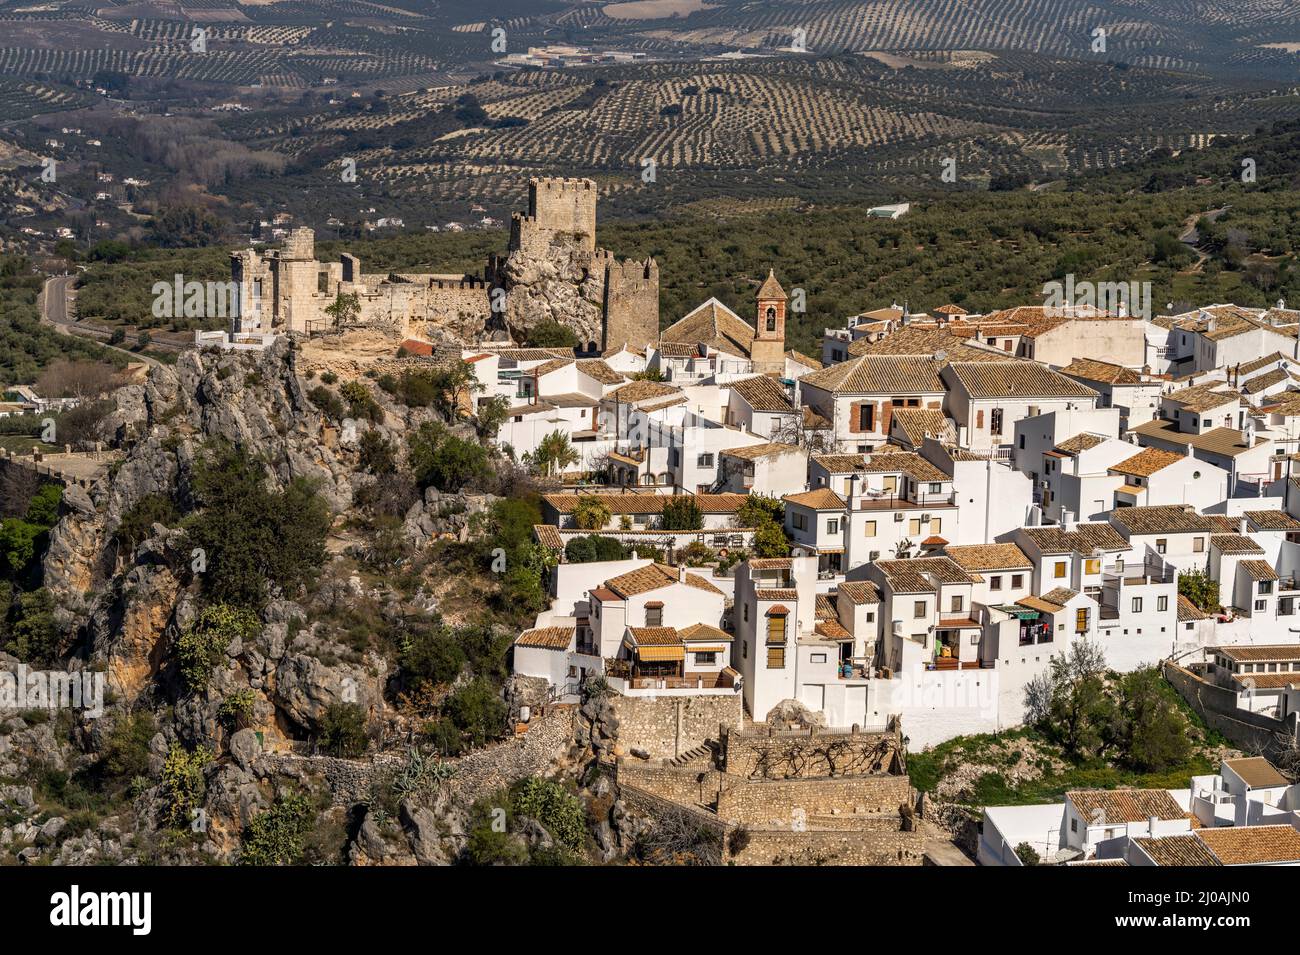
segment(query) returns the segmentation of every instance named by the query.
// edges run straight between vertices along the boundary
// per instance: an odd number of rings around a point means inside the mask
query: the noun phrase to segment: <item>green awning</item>
[[[1040,612],[1028,609],[1015,605],[996,605],[994,608],[1023,620],[1037,620],[1040,616]]]

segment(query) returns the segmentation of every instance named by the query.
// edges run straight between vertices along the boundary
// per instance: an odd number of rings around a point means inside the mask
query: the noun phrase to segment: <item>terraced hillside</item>
[[[343,111],[331,106],[266,112],[225,122],[226,134],[252,149],[284,153],[294,160],[289,175],[303,177],[330,216],[349,206],[358,193],[382,196],[388,210],[430,224],[478,202],[498,216],[517,206],[527,176],[541,173],[591,176],[600,182],[610,209],[635,212],[722,196],[755,199],[794,195],[808,200],[902,194],[925,188],[981,188],[997,177],[1047,181],[1083,171],[1114,168],[1159,148],[1203,148],[1223,134],[1239,135],[1300,113],[1300,87],[1055,58],[1029,53],[989,53],[975,58],[910,51],[885,58],[850,53],[833,57],[784,56],[551,71],[497,72],[491,79],[385,98],[382,109]],[[338,170],[343,157],[356,160],[362,187],[340,188]],[[276,202],[277,187],[260,182],[250,200]],[[941,177],[948,161],[955,163],[955,181]]]
[[[851,50],[1019,50],[1066,57],[1097,55],[1157,69],[1200,70],[1215,65],[1241,70],[1272,71],[1278,76],[1294,75],[1295,59],[1269,43],[1294,42],[1300,34],[1300,8],[1287,0],[1245,0],[1239,3],[1214,3],[1201,0],[780,0],[758,3],[747,0],[712,0],[688,15],[666,21],[641,20],[636,32],[649,38],[694,46],[716,44],[734,48],[778,48],[791,46],[798,36],[808,50],[825,54]],[[627,30],[627,21],[608,17],[608,7],[587,26]],[[1106,32],[1105,53],[1094,51],[1097,28]]]

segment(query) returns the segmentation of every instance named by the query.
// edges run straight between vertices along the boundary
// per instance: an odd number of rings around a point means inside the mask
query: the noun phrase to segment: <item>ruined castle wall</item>
[[[231,277],[239,291],[240,314],[233,316],[230,330],[235,333],[251,333],[269,329],[272,320],[274,280],[269,265],[261,255],[251,249],[233,253],[231,257]]]
[[[277,294],[279,299],[277,313],[286,330],[296,332],[306,331],[309,324],[321,321],[321,308],[333,300],[318,292],[319,263],[314,260],[282,260],[277,263]]]

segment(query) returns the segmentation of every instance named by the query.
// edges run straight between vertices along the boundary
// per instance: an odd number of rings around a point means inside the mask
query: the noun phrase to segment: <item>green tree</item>
[[[305,837],[312,829],[314,813],[308,799],[300,794],[278,797],[273,805],[253,818],[244,833],[239,861],[243,865],[294,865],[303,855]]]
[[[1087,760],[1100,755],[1111,739],[1117,717],[1115,701],[1107,691],[1104,653],[1100,646],[1090,641],[1080,640],[1072,644],[1068,652],[1053,656],[1048,671],[1029,683],[1026,688],[1026,716],[1062,747],[1073,760]]]
[[[456,492],[471,484],[487,481],[491,474],[487,450],[481,444],[451,435],[444,426],[435,422],[425,422],[409,441],[408,461],[421,488],[432,486],[443,492]]]
[[[477,677],[456,690],[446,701],[444,723],[438,730],[435,738],[446,755],[457,755],[467,749],[483,745],[500,737],[505,729],[507,708],[498,688],[486,678]]]
[[[354,324],[360,313],[360,303],[357,294],[339,293],[331,304],[324,308],[324,312],[331,317],[336,328],[346,327]]]
[[[758,528],[766,521],[782,525],[784,518],[784,503],[779,499],[763,495],[749,494],[736,513],[735,526],[742,528]]]
[[[664,504],[661,521],[661,527],[665,530],[698,530],[703,528],[703,510],[692,495],[677,495],[666,500]]]
[[[459,677],[467,662],[467,657],[457,637],[439,618],[414,622],[399,641],[399,663],[403,680],[410,689],[417,690],[423,686],[450,683]]]
[[[612,517],[610,509],[604,500],[598,495],[580,495],[573,513],[573,519],[576,527],[585,530],[601,530],[608,524]]]
[[[207,685],[213,668],[220,662],[226,651],[236,639],[247,641],[254,639],[261,630],[261,622],[255,612],[245,607],[221,603],[203,607],[192,625],[181,632],[176,641],[174,652],[179,670],[188,690],[194,693]]]
[[[576,333],[570,328],[551,319],[547,319],[540,322],[531,329],[527,335],[526,344],[531,347],[542,348],[572,348],[578,345],[578,339]]]
[[[627,558],[627,550],[618,540],[593,534],[584,536],[571,538],[567,543],[565,549],[566,560],[571,563],[584,563],[588,562],[621,560]]]
[[[199,549],[203,558],[199,575],[204,591],[215,601],[258,608],[266,601],[270,585],[288,592],[303,582],[325,562],[324,541],[332,520],[327,506],[307,481],[295,478],[283,491],[274,492],[267,489],[264,465],[242,449],[221,446],[194,466],[193,491],[200,509],[185,520],[188,550]]]
[[[558,429],[542,437],[530,460],[534,470],[548,477],[557,472],[562,472],[580,461],[581,457],[564,432]]]
[[[328,706],[321,723],[319,735],[320,748],[329,755],[347,758],[356,758],[364,753],[368,745],[365,714],[359,705],[351,703],[336,703]]]
[[[496,396],[482,402],[478,407],[476,418],[476,430],[481,437],[489,439],[495,439],[506,419],[510,408],[510,403],[504,396]]]
[[[556,841],[575,852],[582,848],[586,840],[585,812],[579,799],[560,783],[535,777],[528,777],[511,786],[511,808],[516,815],[532,818],[541,823]]]
[[[1175,702],[1174,691],[1165,681],[1157,667],[1145,667],[1123,675],[1118,682],[1117,735],[1123,763],[1140,772],[1163,772],[1185,763],[1191,753],[1188,722]]]
[[[200,745],[193,751],[188,751],[178,742],[173,742],[164,762],[161,781],[164,803],[163,814],[165,823],[176,830],[190,827],[195,813],[202,804],[206,792],[205,769],[212,762],[214,754],[210,749]]]
[[[9,628],[9,636],[4,645],[5,650],[23,662],[44,665],[52,663],[58,658],[61,641],[61,632],[56,623],[54,597],[48,589],[42,588],[20,595],[11,614],[12,619]]]
[[[1027,842],[1022,842],[1016,846],[1014,852],[1024,866],[1035,866],[1041,864],[1041,858],[1039,853]]]
[[[760,522],[755,532],[753,545],[754,555],[761,558],[781,558],[788,557],[790,553],[790,542],[782,527],[771,520]]]
[[[397,469],[396,449],[392,442],[388,440],[378,430],[368,429],[361,434],[359,445],[359,461],[364,470],[373,475],[385,475],[394,473]]]
[[[1220,607],[1220,582],[1201,569],[1198,568],[1181,572],[1178,577],[1178,593],[1189,600],[1199,609],[1205,612],[1216,612]]]
[[[131,555],[139,545],[152,534],[152,525],[158,523],[166,527],[175,526],[179,520],[179,513],[170,496],[165,494],[151,494],[143,497],[124,514],[114,535],[122,554]]]

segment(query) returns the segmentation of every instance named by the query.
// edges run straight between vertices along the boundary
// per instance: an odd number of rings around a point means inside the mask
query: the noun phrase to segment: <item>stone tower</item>
[[[775,277],[774,271],[770,270],[769,275],[757,293],[757,311],[755,323],[756,336],[751,346],[751,358],[755,371],[762,373],[783,373],[785,364],[785,330],[786,310],[788,299],[783,289]]]
[[[596,209],[598,190],[594,180],[573,178],[532,178],[529,183],[529,205],[527,216],[516,215],[512,217],[511,248],[536,253],[551,245],[563,245],[575,252],[594,253],[596,246]]]
[[[659,269],[654,257],[644,261],[628,260],[620,261],[606,253],[604,323],[601,346],[605,350],[612,350],[624,345],[640,350],[659,339]]]
[[[314,299],[318,286],[320,267],[314,252],[314,231],[306,226],[292,229],[273,265],[274,288],[273,293],[273,319],[288,332],[303,332],[308,330],[308,322],[316,318],[319,304]]]

